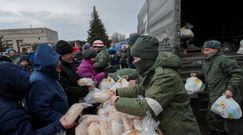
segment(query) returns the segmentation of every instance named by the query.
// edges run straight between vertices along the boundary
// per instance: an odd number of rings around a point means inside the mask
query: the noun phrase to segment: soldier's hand
[[[226,98],[229,98],[233,96],[233,94],[230,90],[226,90],[225,93],[224,93]]]
[[[129,82],[129,86],[133,87],[134,86],[136,85],[136,80],[130,80]]]

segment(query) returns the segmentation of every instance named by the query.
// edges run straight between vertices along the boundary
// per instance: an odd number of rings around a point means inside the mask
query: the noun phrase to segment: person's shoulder
[[[32,74],[30,76],[30,83],[37,82],[35,81],[42,82],[46,82],[47,81],[47,77],[42,73],[38,71],[36,71],[32,72]]]

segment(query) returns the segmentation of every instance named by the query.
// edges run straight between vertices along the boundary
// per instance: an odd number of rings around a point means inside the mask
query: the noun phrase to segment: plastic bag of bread
[[[157,131],[159,124],[159,122],[156,122],[152,117],[150,113],[148,112],[146,116],[142,119],[142,130],[140,130],[141,134],[142,135],[157,135],[156,129]]]
[[[100,126],[98,122],[92,122],[89,126],[87,130],[88,135],[100,135],[101,133],[101,131]]]
[[[74,122],[78,117],[81,113],[83,111],[84,107],[82,103],[76,103],[72,105],[68,111],[67,111],[65,115],[65,120],[68,122],[66,123],[70,123],[70,124]]]
[[[106,78],[105,78],[99,83],[99,87],[97,87],[101,90],[106,89],[110,89],[116,82],[110,77]]]
[[[90,78],[82,78],[78,80],[78,85],[81,86],[94,86],[94,83],[92,79]]]
[[[96,102],[100,103],[104,103],[104,102],[109,100],[112,95],[113,94],[111,90],[105,89],[102,90],[93,94],[93,98]]]
[[[79,122],[80,120],[80,124],[75,128],[75,135],[89,135],[88,133],[88,129],[91,123],[93,122],[100,123],[101,119],[101,117],[97,115],[84,115],[80,118]],[[100,128],[101,130],[101,127]]]
[[[93,97],[94,94],[100,91],[98,88],[93,89],[95,90],[89,91],[89,93],[84,97],[84,101],[87,103],[94,104],[92,103],[97,103],[97,102]]]
[[[120,78],[110,89],[115,91],[116,89],[121,88],[129,87],[129,82],[124,78],[118,77]]]

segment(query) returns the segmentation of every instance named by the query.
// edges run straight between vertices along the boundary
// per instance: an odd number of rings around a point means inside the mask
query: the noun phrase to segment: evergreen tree
[[[112,42],[108,40],[108,36],[106,32],[106,30],[103,23],[102,24],[102,20],[99,17],[98,12],[96,10],[95,5],[93,8],[93,13],[91,15],[91,19],[89,23],[90,23],[90,27],[88,31],[88,36],[87,40],[92,46],[92,44],[95,40],[99,40],[103,41],[105,45],[109,45],[110,42]]]
[[[5,47],[3,40],[2,42],[3,36],[0,36],[0,52],[4,52],[6,48]]]

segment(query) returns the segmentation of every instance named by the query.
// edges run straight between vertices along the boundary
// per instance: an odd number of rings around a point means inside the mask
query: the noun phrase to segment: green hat
[[[135,57],[137,57],[148,60],[155,60],[158,54],[159,41],[154,37],[150,36],[140,36],[136,41],[132,48],[131,49],[131,55]]]
[[[210,41],[205,41],[203,45],[203,48],[207,48],[220,49],[221,47],[221,42],[220,42],[216,40],[208,40]]]

